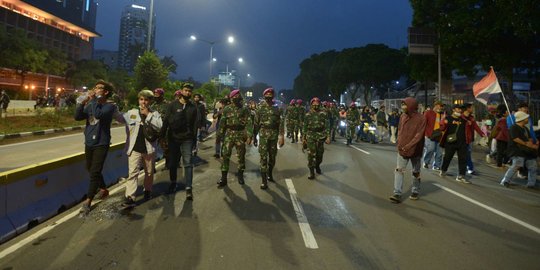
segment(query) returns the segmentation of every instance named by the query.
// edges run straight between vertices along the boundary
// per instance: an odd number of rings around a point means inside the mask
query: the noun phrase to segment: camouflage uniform
[[[236,148],[238,160],[238,171],[245,171],[246,140],[252,137],[253,133],[251,114],[249,109],[245,107],[238,107],[234,104],[230,104],[225,107],[222,113],[222,116],[220,120],[217,136],[223,140],[222,149],[222,154],[223,162],[221,166],[221,172],[228,172],[229,170],[230,157],[232,153],[233,148]]]
[[[270,179],[272,170],[275,164],[275,159],[277,152],[278,135],[284,136],[284,122],[282,118],[282,110],[265,102],[261,102],[256,111],[254,127],[254,135],[259,134],[260,171],[265,175],[268,171]]]
[[[359,125],[360,115],[358,111],[355,107],[350,107],[347,112],[346,118],[347,124],[347,133],[346,131],[347,144],[350,144],[352,141],[352,137],[353,139],[356,130],[356,126],[358,126]]]
[[[294,128],[296,124],[295,121],[295,116],[297,112],[296,109],[295,105],[288,105],[286,111],[286,120],[287,136],[288,138],[292,138],[294,132]]]
[[[303,140],[307,142],[308,156],[308,166],[310,169],[317,168],[317,172],[320,173],[320,169],[319,166],[322,162],[324,150],[324,143],[327,138],[330,138],[329,118],[327,112],[323,109],[315,110],[311,109],[307,114],[306,112],[303,125]]]
[[[295,108],[295,119],[294,117],[295,124],[293,128],[293,134],[295,141],[294,139],[295,142],[298,141],[298,137],[296,136],[299,136],[301,131],[302,131],[305,112],[305,109],[303,105],[299,104],[297,104]]]

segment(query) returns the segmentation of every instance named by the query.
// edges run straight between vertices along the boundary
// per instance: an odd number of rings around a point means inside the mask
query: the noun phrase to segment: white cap
[[[529,118],[529,115],[521,111],[518,111],[514,113],[515,119],[516,119],[516,123],[519,122],[520,122]]]

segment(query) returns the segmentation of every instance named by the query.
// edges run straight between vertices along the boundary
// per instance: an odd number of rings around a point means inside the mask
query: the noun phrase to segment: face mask
[[[191,96],[187,95],[182,95],[183,99],[187,101],[190,100]]]
[[[452,113],[455,114],[453,115],[457,117],[461,116],[461,113],[457,112]]]
[[[242,99],[233,99],[234,104],[239,107],[242,106]]]
[[[273,97],[264,97],[265,101],[269,103],[271,103],[273,99]]]
[[[313,105],[311,106],[313,110],[318,111],[320,109],[320,105]]]

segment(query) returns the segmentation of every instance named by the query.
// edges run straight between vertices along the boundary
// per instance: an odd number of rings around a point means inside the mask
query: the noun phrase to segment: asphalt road
[[[84,152],[84,136],[82,131],[79,133],[57,137],[42,139],[19,143],[4,145],[0,145],[0,172],[18,168],[25,166],[42,162],[78,153]],[[119,127],[115,127],[111,129],[112,144],[123,142],[126,140],[126,134],[124,126]]]
[[[509,189],[497,185],[503,172],[484,165],[476,159],[477,169],[482,175],[472,177],[470,185],[458,183],[452,177],[440,178],[432,171],[422,171],[421,198],[417,201],[405,200],[400,204],[390,204],[396,155],[395,146],[362,144],[347,148],[342,141],[326,146],[322,172],[315,181],[307,180],[306,156],[300,151],[300,145],[287,143],[278,153],[275,177],[278,181],[266,191],[259,189],[258,154],[255,148],[249,148],[247,160],[246,185],[240,186],[233,175],[237,165],[231,166],[229,187],[221,191],[215,187],[220,174],[218,161],[211,157],[213,140],[202,144],[200,153],[209,163],[196,167],[194,175],[194,202],[186,201],[184,191],[166,196],[168,171],[159,171],[155,185],[157,197],[138,206],[129,213],[120,214],[116,209],[123,193],[121,185],[116,188],[119,192],[95,207],[88,218],[78,218],[71,210],[0,246],[0,269],[538,269],[540,262],[540,192],[516,186]],[[404,183],[407,191],[412,183],[408,172]],[[449,172],[456,173],[455,161]]]

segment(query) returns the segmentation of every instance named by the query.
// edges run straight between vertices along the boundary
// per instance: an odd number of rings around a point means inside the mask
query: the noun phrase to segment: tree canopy
[[[147,51],[143,55],[139,57],[137,63],[135,67],[134,76],[134,86],[136,90],[149,89],[154,89],[162,86],[167,79],[169,72],[163,65],[160,60],[154,52]]]
[[[522,0],[518,1],[508,0],[467,0],[453,1],[431,0],[410,0],[414,11],[413,18],[413,26],[430,28],[436,31],[439,37],[438,41],[441,47],[444,73],[448,78],[452,69],[469,76],[475,75],[479,69],[488,70],[491,65],[501,73],[507,80],[512,81],[512,76],[515,69],[525,69],[531,74],[538,74],[540,62],[540,37],[538,31],[540,27],[540,1],[534,0]],[[412,65],[413,74],[422,74],[421,65]],[[437,58],[433,57],[430,61],[434,62]],[[412,59],[413,63],[418,59]]]

